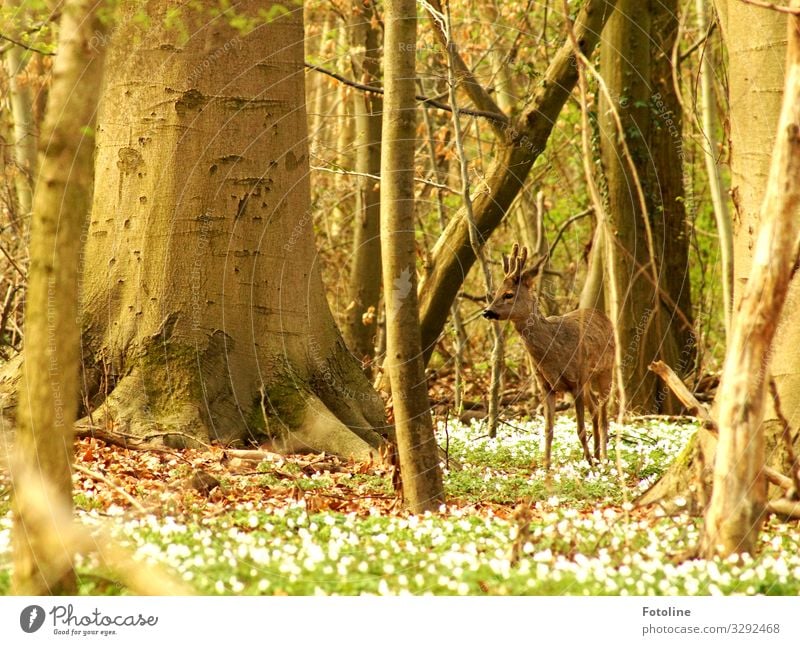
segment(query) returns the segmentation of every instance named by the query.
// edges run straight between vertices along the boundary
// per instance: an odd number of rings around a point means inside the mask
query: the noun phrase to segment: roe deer
[[[556,393],[567,392],[573,396],[576,412],[578,434],[586,460],[592,465],[584,424],[584,403],[588,406],[592,419],[594,442],[594,457],[599,460],[607,458],[608,420],[606,404],[611,388],[615,349],[612,324],[605,314],[595,309],[578,309],[561,316],[543,316],[540,312],[535,294],[531,293],[531,286],[546,256],[541,257],[532,268],[523,271],[527,256],[527,249],[515,244],[510,259],[503,255],[504,280],[496,292],[493,300],[483,313],[484,318],[499,320],[510,320],[523,339],[526,349],[533,359],[537,380],[544,395],[545,425],[545,469],[550,467]]]

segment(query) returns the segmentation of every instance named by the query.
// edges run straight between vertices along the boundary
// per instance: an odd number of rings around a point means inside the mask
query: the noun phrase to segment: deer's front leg
[[[601,438],[601,458],[606,461],[607,458],[607,450],[609,425],[607,405],[607,401],[604,400],[598,404],[599,423]]]
[[[555,393],[548,387],[543,388],[544,394],[545,434],[545,455],[544,462],[546,471],[550,469],[551,461],[551,455],[554,427],[555,401]]]

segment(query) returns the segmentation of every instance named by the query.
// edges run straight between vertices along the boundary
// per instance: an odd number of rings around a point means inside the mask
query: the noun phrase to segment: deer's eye
[[[514,298],[514,294],[510,292],[507,292],[503,294],[502,298],[505,300],[509,300]]]

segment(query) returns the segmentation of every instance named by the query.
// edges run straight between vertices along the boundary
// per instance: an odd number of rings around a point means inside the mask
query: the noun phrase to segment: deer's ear
[[[547,255],[542,255],[535,260],[534,265],[521,273],[520,280],[521,284],[527,288],[531,287],[535,279],[541,272],[545,264],[548,257]]]
[[[539,273],[537,268],[532,268],[521,273],[520,279],[520,283],[524,288],[529,289],[532,287],[535,280]]]

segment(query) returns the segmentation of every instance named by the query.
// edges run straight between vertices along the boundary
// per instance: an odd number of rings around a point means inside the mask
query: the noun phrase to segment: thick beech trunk
[[[728,81],[729,125],[731,152],[731,185],[734,246],[734,320],[737,314],[749,275],[761,220],[761,213],[783,94],[786,53],[786,15],[736,0],[716,0],[715,7],[720,18],[723,40],[728,52]],[[800,342],[800,282],[792,279],[772,346],[770,370],[776,383],[784,414],[793,428],[800,428],[800,354],[796,350]],[[690,505],[700,508],[708,501],[715,457],[716,442],[701,436],[693,441],[659,481],[641,498],[640,503],[652,503],[679,496],[690,500]],[[768,399],[763,417],[765,454],[768,465],[785,470],[785,455],[780,442],[781,426]],[[695,484],[700,481],[709,483],[700,494]],[[800,434],[794,445],[800,446]],[[721,403],[719,396],[715,406]]]
[[[186,436],[230,442],[271,440],[277,449],[326,451],[366,459],[381,442],[383,405],[346,349],[330,313],[317,266],[309,198],[309,166],[303,80],[303,24],[301,8],[265,24],[256,17],[265,4],[251,0],[235,3],[235,11],[254,20],[253,29],[243,35],[222,18],[188,10],[181,15],[190,37],[185,41],[164,26],[170,1],[148,1],[149,27],[143,28],[138,20],[125,21],[114,37],[99,123],[94,202],[88,231],[82,296],[87,398],[96,409],[91,418],[136,435],[163,433],[168,441],[183,443]]]
[[[616,255],[619,294],[623,294],[618,324],[623,356],[622,369],[629,408],[641,412],[677,413],[677,401],[647,368],[652,361],[660,358],[684,374],[694,366],[694,345],[688,267],[688,241],[685,218],[682,163],[683,157],[680,105],[674,90],[670,57],[677,30],[677,3],[643,3],[633,0],[621,0],[603,35],[601,70],[615,105],[602,100],[599,114],[602,160],[608,188],[608,213],[619,251]],[[614,110],[618,113],[623,132],[619,133]],[[626,148],[637,171],[633,172]],[[659,291],[667,296],[668,307]],[[636,183],[640,182],[643,200]]]
[[[772,345],[798,255],[800,188],[797,179],[800,174],[800,18],[790,16],[788,58],[784,96],[761,214],[761,220],[748,281],[743,290],[734,322],[718,395],[719,406],[718,423],[720,431],[714,470],[713,490],[706,516],[702,548],[707,557],[744,553],[754,554],[766,505],[767,485],[763,470],[765,463],[764,415]],[[800,1],[794,0],[793,7],[800,7]]]

